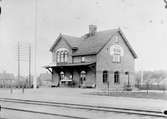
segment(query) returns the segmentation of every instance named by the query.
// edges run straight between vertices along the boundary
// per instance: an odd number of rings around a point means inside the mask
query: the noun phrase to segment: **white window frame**
[[[61,51],[60,54],[60,61],[61,63],[64,62],[64,51]]]
[[[61,71],[60,74],[60,80],[64,80],[65,79],[65,75],[63,71]]]
[[[60,52],[58,50],[56,53],[56,60],[59,64],[60,60]]]
[[[81,62],[85,62],[85,57],[83,55],[81,58]]]
[[[115,48],[114,49],[113,57],[112,61],[115,63],[120,63],[121,61],[121,49]]]
[[[63,48],[59,48],[58,50],[57,48],[56,55],[56,59],[57,63],[67,63],[68,61],[68,57],[69,53],[68,49]]]
[[[67,62],[68,60],[68,52],[66,51],[64,51],[64,62]]]

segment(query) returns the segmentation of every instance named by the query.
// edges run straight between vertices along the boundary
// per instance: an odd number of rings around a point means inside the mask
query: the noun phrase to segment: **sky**
[[[167,9],[164,8],[165,4],[163,0],[37,0],[37,73],[46,72],[46,69],[41,67],[50,63],[52,58],[49,49],[60,33],[62,33],[79,37],[88,32],[88,25],[93,24],[97,25],[97,29],[98,31],[117,28],[121,28],[123,32],[137,54],[139,58],[136,61],[135,70],[167,70]],[[34,60],[35,18],[35,0],[2,0],[0,4],[2,7],[2,13],[0,17],[0,52],[1,56],[0,61],[0,72],[6,71],[12,73],[17,74],[17,47],[18,41],[22,43],[21,58],[22,58],[21,65],[21,71],[22,75],[28,75],[28,46],[30,42],[32,49],[32,65],[34,64]],[[34,68],[33,66],[32,66],[32,73]]]

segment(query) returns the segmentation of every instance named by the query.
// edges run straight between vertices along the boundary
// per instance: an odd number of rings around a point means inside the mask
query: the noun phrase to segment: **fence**
[[[141,85],[136,85],[134,86],[141,90],[166,90],[167,89],[167,85],[164,85],[160,84],[162,85],[158,84],[160,85],[150,84],[145,84]]]

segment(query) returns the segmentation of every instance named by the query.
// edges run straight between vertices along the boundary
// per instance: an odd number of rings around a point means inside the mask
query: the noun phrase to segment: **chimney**
[[[95,34],[97,30],[97,26],[95,25],[89,25],[89,32],[90,36],[96,35]]]

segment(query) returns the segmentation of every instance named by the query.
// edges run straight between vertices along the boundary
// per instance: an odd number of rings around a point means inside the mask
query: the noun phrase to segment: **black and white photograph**
[[[0,119],[166,119],[167,117],[167,0],[0,0],[0,94]]]

